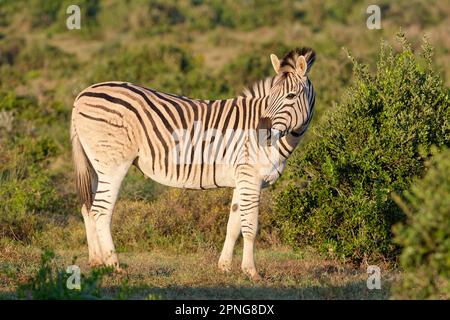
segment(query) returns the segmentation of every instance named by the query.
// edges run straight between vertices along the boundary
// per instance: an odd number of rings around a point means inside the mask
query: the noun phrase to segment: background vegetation
[[[386,298],[449,297],[449,208],[448,177],[449,118],[450,51],[449,27],[450,5],[445,1],[324,1],[204,1],[200,0],[162,1],[129,0],[77,1],[82,11],[81,30],[66,29],[66,9],[73,1],[26,1],[0,0],[0,294],[6,297],[55,298],[111,297],[166,298],[206,297],[221,298]],[[68,128],[72,103],[78,92],[94,82],[113,80],[131,81],[165,91],[200,98],[224,98],[238,95],[245,86],[272,73],[268,54],[280,55],[297,46],[312,46],[319,55],[310,76],[317,90],[316,111],[311,129],[289,163],[287,172],[275,186],[264,191],[257,258],[266,282],[257,288],[238,273],[229,276],[217,274],[215,265],[224,236],[231,195],[228,189],[203,192],[169,189],[145,179],[134,168],[125,180],[113,220],[113,233],[117,247],[128,266],[126,275],[111,275],[103,270],[86,277],[89,288],[76,295],[57,289],[64,277],[61,273],[76,255],[78,264],[86,271],[87,247],[73,180]],[[383,290],[370,292],[365,285],[367,264],[379,264],[383,270]],[[382,10],[382,30],[369,30],[366,26],[368,4],[378,4]],[[45,247],[58,255],[45,254],[41,264],[40,255]],[[394,40],[400,28],[407,37]],[[95,287],[105,277],[101,293]],[[430,45],[422,42],[425,34]]]
[[[449,244],[450,221],[449,216],[450,186],[448,173],[450,168],[449,148],[438,153],[434,149],[435,154],[428,164],[428,171],[423,179],[416,180],[409,191],[405,193],[406,203],[397,197],[396,200],[407,216],[407,222],[396,226],[396,240],[403,248],[400,258],[400,263],[404,268],[406,274],[395,292],[399,298],[447,298],[450,291],[449,272],[450,268],[449,251]]]

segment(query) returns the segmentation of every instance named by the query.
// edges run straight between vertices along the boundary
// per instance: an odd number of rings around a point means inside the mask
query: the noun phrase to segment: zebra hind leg
[[[102,255],[100,246],[96,231],[95,222],[92,217],[89,213],[85,205],[83,203],[82,210],[82,215],[84,220],[86,232],[88,246],[89,256],[89,266],[94,267],[100,265],[103,263],[102,259]]]
[[[223,248],[219,259],[218,266],[220,270],[227,272],[231,271],[231,265],[235,243],[239,236],[241,231],[241,220],[238,201],[237,192],[234,188],[233,195],[227,228],[226,236]]]
[[[131,164],[132,163],[127,163],[127,164],[107,170],[97,169],[94,167],[98,177],[98,187],[95,193],[93,202],[89,214],[95,226],[95,230],[102,257],[102,264],[113,267],[119,271],[119,262],[111,234],[111,229],[112,215],[122,181],[126,174]]]

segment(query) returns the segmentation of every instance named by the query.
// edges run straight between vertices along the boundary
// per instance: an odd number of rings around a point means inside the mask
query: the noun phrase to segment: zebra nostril
[[[272,139],[277,140],[283,136],[284,135],[284,131],[283,131],[276,129],[271,129],[271,135]]]

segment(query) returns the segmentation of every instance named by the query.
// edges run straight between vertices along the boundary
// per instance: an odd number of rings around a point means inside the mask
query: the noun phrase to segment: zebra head
[[[274,53],[270,56],[273,67],[276,73],[272,86],[270,90],[266,108],[259,122],[258,129],[267,130],[270,136],[272,141],[276,140],[289,133],[295,136],[300,136],[306,128],[310,118],[312,109],[314,105],[314,92],[313,87],[308,77],[310,69],[315,59],[315,52],[309,48],[294,49],[288,53],[280,61]]]

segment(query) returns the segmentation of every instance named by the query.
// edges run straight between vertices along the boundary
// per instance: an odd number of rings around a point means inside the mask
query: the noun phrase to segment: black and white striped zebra
[[[219,268],[229,271],[235,243],[241,232],[244,238],[242,269],[254,279],[259,277],[254,264],[254,242],[258,226],[258,211],[261,188],[276,181],[284,169],[285,161],[293,151],[311,121],[315,96],[313,86],[308,77],[308,73],[315,59],[315,52],[308,48],[292,50],[280,60],[274,55],[270,56],[276,75],[245,89],[241,96],[225,100],[199,100],[162,92],[126,82],[106,82],[93,85],[85,89],[77,96],[72,113],[71,136],[76,173],[77,187],[83,201],[82,212],[86,228],[89,251],[89,261],[91,265],[102,264],[119,266],[110,230],[112,214],[121,183],[131,165],[135,165],[147,176],[160,183],[175,187],[197,189],[229,187],[234,189],[225,242],[219,261]]]

